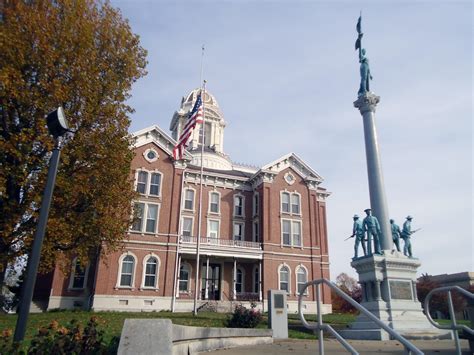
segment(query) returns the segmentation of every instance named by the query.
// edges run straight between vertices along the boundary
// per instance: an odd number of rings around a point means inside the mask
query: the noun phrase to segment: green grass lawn
[[[225,322],[228,316],[227,314],[211,312],[200,312],[196,317],[191,313],[151,312],[104,312],[70,311],[45,312],[44,313],[30,314],[28,324],[25,340],[29,342],[41,327],[46,327],[55,319],[62,327],[75,318],[80,324],[85,325],[92,316],[98,316],[102,324],[101,329],[105,330],[105,339],[108,343],[115,336],[120,336],[125,318],[140,318],[144,319],[157,318],[166,318],[171,319],[174,324],[204,327],[225,327]],[[302,327],[298,315],[294,314],[289,314],[289,337],[301,339],[316,339],[315,335]],[[331,314],[323,316],[323,321],[331,324],[336,327],[343,327],[354,320],[356,316],[343,314]],[[18,315],[0,315],[0,316],[0,331],[7,329],[14,329]],[[268,317],[264,314],[263,321],[259,324],[258,328],[267,328]],[[308,321],[315,321],[316,317],[313,315],[304,315]]]

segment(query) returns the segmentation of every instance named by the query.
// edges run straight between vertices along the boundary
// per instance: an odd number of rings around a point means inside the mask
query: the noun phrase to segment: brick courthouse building
[[[204,135],[202,211],[202,238],[200,244],[200,304],[214,305],[223,310],[230,310],[234,303],[256,302],[259,307],[267,308],[266,294],[269,289],[288,290],[289,312],[295,312],[300,288],[306,281],[323,277],[329,278],[329,267],[326,216],[326,199],[329,194],[321,185],[322,177],[292,152],[260,168],[242,166],[231,162],[223,149],[225,121],[217,102],[210,93],[206,93],[204,99],[205,114]],[[172,138],[156,125],[133,134],[135,155],[131,168],[135,188],[140,194],[134,205],[141,217],[132,225],[121,250],[108,255],[107,261],[97,260],[83,270],[72,261],[71,274],[66,276],[57,268],[51,275],[50,292],[47,296],[47,309],[64,308],[90,308],[97,310],[149,311],[161,310],[192,311],[194,298],[201,156],[200,137],[203,128],[194,130],[191,142],[183,160],[175,161],[172,153],[175,142],[199,93],[198,88],[183,98],[180,109],[173,116],[170,127]],[[331,312],[330,291],[324,288],[324,312]],[[307,300],[314,300],[313,289],[308,289]],[[310,304],[307,311],[315,312],[315,303]]]

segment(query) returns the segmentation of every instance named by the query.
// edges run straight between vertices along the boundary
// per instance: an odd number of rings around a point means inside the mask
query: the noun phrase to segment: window
[[[300,266],[297,271],[296,276],[297,274],[297,290],[298,294],[301,294],[303,290],[304,285],[307,283],[307,273],[306,269]],[[307,294],[307,288],[305,292],[304,294]]]
[[[144,203],[136,203],[135,202],[134,207],[135,218],[131,228],[131,230],[141,232],[143,223],[143,217],[145,205]]]
[[[161,178],[161,174],[159,173],[151,173],[149,195],[158,196],[160,195]]]
[[[281,195],[281,211],[287,213],[291,212],[290,211],[290,194],[286,192],[283,192]]]
[[[253,197],[253,215],[258,215],[259,211],[259,194],[257,193],[255,193]]]
[[[300,214],[300,195],[293,193],[291,196],[291,212],[294,214]]]
[[[258,221],[254,221],[253,224],[253,240],[254,242],[258,242],[260,241],[259,234],[259,223]]]
[[[146,194],[148,179],[148,172],[144,171],[139,171],[138,173],[137,182],[136,191],[142,194]]]
[[[233,236],[234,240],[243,240],[244,238],[244,224],[242,223],[234,223],[233,228]]]
[[[259,277],[260,279],[259,269],[260,268],[256,267],[254,269],[254,275],[253,282],[254,280],[253,287],[253,292],[255,293],[259,292]]]
[[[237,216],[243,216],[243,209],[244,201],[244,197],[239,195],[235,195],[237,196],[234,196],[234,215]]]
[[[204,138],[205,146],[209,147],[211,142],[211,130],[212,128],[211,123],[207,122],[205,124],[205,134]],[[203,126],[201,123],[199,130],[199,139],[198,144],[201,145],[203,140],[202,134],[203,136],[203,132],[202,128]]]
[[[292,235],[293,239],[292,244],[294,246],[301,246],[301,223],[298,221],[292,221]]]
[[[220,208],[219,204],[220,200],[220,196],[218,192],[211,192],[210,195],[210,200],[209,211],[213,213],[219,213],[219,208]]]
[[[188,237],[192,236],[193,218],[187,217],[183,217],[182,224],[182,235]]]
[[[87,268],[82,267],[78,259],[77,258],[73,260],[72,267],[71,279],[70,281],[69,288],[74,289],[83,289],[85,285],[86,277],[86,272]]]
[[[302,246],[301,229],[301,222],[299,221],[286,220],[282,220],[282,244],[288,246],[295,246],[300,247]]]
[[[156,288],[157,273],[158,267],[158,262],[157,258],[153,257],[149,257],[146,262],[145,269],[144,283],[144,287]]]
[[[189,284],[190,266],[187,264],[183,264],[180,268],[180,274],[179,279],[180,277],[179,284],[179,291],[182,292],[188,292],[189,288]]]
[[[194,210],[194,197],[195,193],[194,190],[190,189],[186,189],[184,199],[185,197],[184,204],[184,209],[189,210]]]
[[[282,222],[282,233],[283,245],[291,245],[291,222],[292,221],[284,220]]]
[[[301,209],[300,194],[296,193],[282,192],[281,195],[281,212],[284,213],[300,215],[301,213]]]
[[[280,268],[279,275],[279,289],[288,292],[290,292],[289,285],[289,269],[287,266],[283,266]]]
[[[237,268],[236,275],[236,293],[243,293],[244,291],[244,275],[242,269],[238,268]]]
[[[147,205],[147,209],[146,228],[146,232],[151,233],[155,233],[156,229],[158,212],[158,205],[148,204]]]
[[[215,239],[219,238],[219,221],[215,220],[209,220],[208,223],[208,238]]]
[[[122,260],[121,271],[120,280],[120,284],[118,284],[122,287],[132,287],[133,278],[135,261],[134,257],[130,255],[128,255]]]

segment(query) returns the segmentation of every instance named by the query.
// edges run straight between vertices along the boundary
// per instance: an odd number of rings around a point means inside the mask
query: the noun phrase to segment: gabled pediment
[[[274,173],[275,175],[284,170],[290,168],[302,178],[306,181],[310,181],[319,184],[325,179],[320,175],[308,165],[300,158],[294,153],[289,153],[266,165],[261,168],[256,174],[257,175],[260,173]]]
[[[133,147],[136,148],[151,143],[155,144],[170,156],[173,156],[173,149],[177,142],[166,133],[158,126],[154,125],[155,126],[148,127],[133,133],[132,132]],[[184,160],[191,160],[192,158],[191,154],[185,150],[185,155]]]

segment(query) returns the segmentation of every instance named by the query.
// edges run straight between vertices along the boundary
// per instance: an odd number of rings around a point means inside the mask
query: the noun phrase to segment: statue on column
[[[368,256],[372,255],[372,236],[374,240],[374,254],[381,254],[380,244],[379,237],[381,234],[381,230],[380,225],[377,218],[371,214],[371,209],[367,209],[363,211],[367,214],[363,221],[363,225],[364,229],[367,234],[367,244]]]
[[[411,231],[411,222],[413,218],[412,216],[408,215],[405,222],[404,222],[402,231],[401,236],[404,241],[404,255],[407,256],[412,257],[411,240],[411,236],[415,231]]]
[[[365,232],[362,221],[360,220],[358,215],[356,213],[353,217],[353,222],[354,220],[353,227],[352,236],[356,237],[355,238],[354,251],[354,258],[358,258],[358,250],[359,244],[361,244],[363,251],[365,257],[367,254],[367,252],[364,238],[365,236]]]
[[[397,225],[393,219],[390,219],[391,228],[392,238],[398,252],[402,251],[401,250],[400,248],[400,244],[399,240],[401,235],[401,231],[399,226]]]
[[[366,55],[366,50],[362,46],[362,40],[363,34],[361,28],[361,15],[358,20],[356,28],[358,33],[358,37],[355,44],[355,50],[359,50],[360,75],[361,77],[360,88],[359,86],[358,96],[361,96],[370,91],[369,87],[369,83],[373,78],[370,72],[369,61]]]

